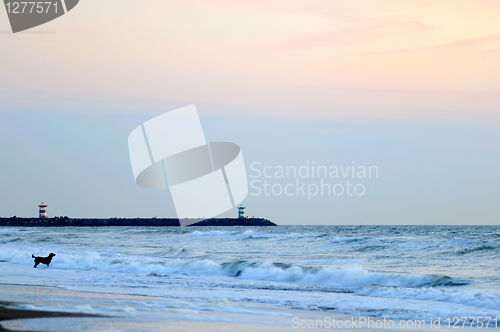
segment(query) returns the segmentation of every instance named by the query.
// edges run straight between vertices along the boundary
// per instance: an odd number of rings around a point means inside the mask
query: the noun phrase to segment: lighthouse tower
[[[244,219],[245,217],[245,208],[241,203],[239,207],[238,205],[238,218],[240,219]]]
[[[47,218],[46,208],[47,206],[46,204],[42,202],[39,206],[39,218]]]

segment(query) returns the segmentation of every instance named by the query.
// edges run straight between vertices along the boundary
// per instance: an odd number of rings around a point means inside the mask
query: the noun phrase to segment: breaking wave
[[[484,313],[489,310],[500,310],[500,289],[495,267],[498,262],[499,243],[498,230],[475,234],[462,231],[452,232],[441,235],[441,228],[405,231],[403,227],[388,230],[374,227],[367,230],[355,227],[253,228],[126,228],[120,229],[94,228],[60,230],[56,228],[0,229],[0,261],[5,263],[6,271],[12,267],[19,282],[31,282],[45,276],[52,282],[54,274],[67,276],[69,283],[88,282],[93,288],[97,284],[139,289],[151,287],[153,293],[169,284],[182,298],[184,290],[196,292],[198,288],[226,294],[237,288],[242,298],[253,298],[255,289],[270,290],[263,293],[261,299],[297,306],[328,308],[338,307],[346,313],[391,316],[418,317],[422,310],[432,306],[432,312],[442,314],[441,307],[456,306],[446,312]],[[34,270],[31,255],[44,256],[51,252],[58,254],[49,268],[43,265]]]
[[[251,230],[248,230],[243,232],[233,231],[195,231],[185,235],[187,236],[198,237],[223,238],[246,239],[263,239],[267,238],[274,239],[280,239],[303,238],[311,238],[324,237],[330,235],[326,233],[312,234],[303,233],[305,234],[297,233],[265,233],[255,232]]]

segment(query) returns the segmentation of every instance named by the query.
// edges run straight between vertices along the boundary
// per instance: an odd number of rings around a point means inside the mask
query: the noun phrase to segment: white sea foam
[[[500,313],[500,284],[495,267],[500,263],[498,238],[489,232],[469,237],[466,232],[445,236],[401,232],[395,237],[377,227],[364,232],[322,227],[302,229],[298,228],[268,230],[259,228],[192,229],[188,228],[86,228],[0,229],[0,264],[4,264],[0,279],[4,282],[11,280],[18,283],[56,285],[77,290],[97,290],[148,295],[171,294],[184,298],[188,294],[210,298],[250,299],[283,305],[317,309],[335,307],[345,313],[378,315],[382,317],[405,318],[419,317],[425,309],[430,314],[484,314],[488,311]],[[31,255],[44,256],[51,252],[57,254],[49,268],[41,265],[34,269]],[[355,266],[349,262],[363,262]],[[335,293],[335,301],[330,300]]]
[[[229,237],[233,235],[239,233],[235,231],[234,232],[222,231],[204,231],[206,232],[200,231],[196,231],[186,234],[186,236],[201,237]]]
[[[246,239],[254,238],[257,239],[263,239],[267,238],[278,239],[305,238],[311,238],[327,236],[327,233],[321,233],[317,234],[305,233],[302,234],[298,233],[262,233],[249,230],[243,232],[233,231],[199,231],[197,230],[187,234],[185,236],[200,237],[225,238]]]
[[[314,267],[305,267],[268,261],[262,262],[236,261],[222,263],[207,259],[189,259],[177,258],[164,260],[152,257],[117,255],[106,255],[91,251],[86,251],[75,253],[64,252],[58,254],[51,265],[50,269],[73,270],[86,270],[119,273],[161,276],[184,274],[203,276],[208,275],[230,277],[246,280],[293,283],[301,285],[308,285],[342,289],[353,288],[356,295],[427,300],[434,300],[455,303],[465,303],[476,307],[500,309],[500,296],[469,292],[444,290],[438,288],[444,286],[457,286],[469,283],[461,279],[438,275],[402,275],[370,272],[356,265],[349,266],[342,268]],[[23,249],[19,250],[8,249],[0,252],[0,260],[16,264],[31,265],[31,261],[25,259],[29,252]]]

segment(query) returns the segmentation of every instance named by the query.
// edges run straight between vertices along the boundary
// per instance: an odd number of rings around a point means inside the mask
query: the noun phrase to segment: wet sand
[[[0,303],[0,331],[14,331],[5,329],[1,325],[2,321],[9,320],[20,319],[43,318],[66,317],[87,317],[91,315],[89,315],[74,313],[64,313],[44,311],[29,310],[15,309],[10,309],[9,306],[14,304],[8,303]]]
[[[273,332],[290,331],[301,331],[305,329],[292,326],[292,318],[305,322],[324,321],[325,317],[343,321],[360,318],[355,316],[315,310],[292,309],[259,303],[227,303],[217,310],[191,311],[171,307],[178,300],[161,297],[87,292],[64,290],[54,287],[0,284],[0,331],[62,331],[66,332],[79,331],[162,331],[202,331],[207,332],[244,331],[269,331]],[[358,328],[353,330],[362,331],[454,331],[457,329],[430,328],[427,324],[425,328]],[[334,328],[338,331],[352,331],[352,328]],[[480,329],[460,328],[460,330],[478,330]],[[57,310],[46,310],[46,308],[57,308]]]

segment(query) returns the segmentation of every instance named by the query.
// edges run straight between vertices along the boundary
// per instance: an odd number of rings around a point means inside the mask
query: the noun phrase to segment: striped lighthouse
[[[46,207],[48,206],[43,202],[39,205],[39,218],[47,218]]]
[[[245,217],[245,208],[241,203],[239,207],[238,205],[238,218],[240,219],[244,219]]]

